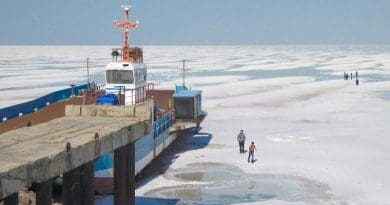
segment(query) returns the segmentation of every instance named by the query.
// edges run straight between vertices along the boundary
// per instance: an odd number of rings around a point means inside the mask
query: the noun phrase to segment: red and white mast
[[[124,15],[125,21],[122,23],[121,23],[116,20],[114,20],[114,25],[118,28],[122,29],[124,32],[123,37],[122,54],[121,58],[122,62],[132,62],[135,60],[132,58],[130,58],[129,53],[130,49],[129,44],[129,31],[138,27],[139,23],[138,19],[135,23],[131,23],[129,19],[129,11],[131,7],[126,5],[121,7],[125,8],[124,9],[124,11],[125,17]]]

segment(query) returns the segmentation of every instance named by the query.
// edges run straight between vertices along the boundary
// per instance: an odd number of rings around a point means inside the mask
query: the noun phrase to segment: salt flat
[[[153,179],[136,191],[138,196],[161,196],[156,190],[178,186],[187,186],[207,192],[202,188],[206,182],[192,182],[169,177],[171,173],[186,169],[197,163],[218,163],[259,179],[263,183],[264,176],[270,176],[284,180],[283,183],[273,182],[282,190],[297,190],[300,186],[312,188],[313,192],[284,192],[272,191],[268,197],[257,198],[252,201],[237,201],[242,203],[265,204],[390,204],[390,141],[389,137],[390,107],[389,95],[390,87],[390,47],[386,46],[206,46],[167,47],[144,46],[145,60],[149,67],[149,80],[156,82],[156,88],[172,88],[175,83],[180,83],[181,58],[187,59],[187,82],[192,88],[204,90],[204,108],[209,114],[200,132],[213,134],[210,143],[203,149],[192,150],[181,154],[173,162],[166,173]],[[32,98],[59,87],[66,87],[71,83],[85,81],[84,55],[91,57],[92,67],[91,72],[95,81],[101,81],[106,62],[110,61],[109,47],[27,47],[26,54],[21,53],[17,47],[0,47],[0,77],[1,81],[0,94],[0,107]],[[256,155],[257,161],[253,164],[248,163],[245,156],[238,153],[238,144],[235,139],[240,129],[244,129],[247,135],[248,141],[255,141],[258,148]],[[356,86],[354,81],[343,79],[343,72],[354,72],[359,71],[360,85]],[[47,52],[59,49],[61,53]],[[42,72],[38,79],[35,75]]]

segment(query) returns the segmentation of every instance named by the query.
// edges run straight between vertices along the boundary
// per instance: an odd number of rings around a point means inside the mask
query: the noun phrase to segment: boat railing
[[[141,103],[147,100],[147,91],[152,90],[154,90],[154,84],[152,83],[147,83],[146,85],[139,87],[135,89],[126,90],[126,97],[127,99],[130,98],[130,102],[126,102],[132,105],[136,105]]]
[[[42,109],[51,104],[66,100],[77,94],[80,94],[84,92],[89,88],[92,87],[92,84],[83,84],[85,85],[74,86],[73,84],[71,88],[69,88],[57,91],[51,93],[33,100],[19,104],[0,109],[0,123],[9,120],[17,118],[29,114],[36,112]]]
[[[168,129],[173,125],[174,121],[174,112],[173,110],[169,112],[160,117],[158,120],[153,123],[153,130],[154,136],[155,138],[159,136],[162,133]]]
[[[131,62],[138,62],[142,63],[143,61],[143,49],[140,47],[131,47],[127,50],[129,58],[133,61]],[[123,48],[113,48],[112,51],[111,55],[112,57],[112,62],[118,62],[118,58],[120,57],[122,52],[124,52]]]

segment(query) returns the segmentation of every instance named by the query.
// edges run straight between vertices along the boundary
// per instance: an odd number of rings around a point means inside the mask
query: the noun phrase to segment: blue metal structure
[[[20,117],[20,116],[30,114],[42,109],[51,104],[66,100],[70,98],[72,94],[72,88],[68,88],[68,89],[59,90],[41,97],[28,102],[23,103],[0,109],[0,123],[3,121],[14,119]],[[74,87],[74,93],[76,94],[91,87],[89,84],[86,84]]]
[[[172,111],[162,116],[159,120],[153,122],[153,134],[148,135],[141,138],[135,142],[135,161],[137,162],[145,158],[149,153],[153,153],[154,149],[162,144],[165,139],[164,137],[164,133],[169,131],[170,126],[174,123],[173,115],[173,111]],[[113,166],[113,154],[111,153],[100,157],[95,163],[94,168],[94,172],[102,170],[111,169]]]
[[[202,110],[202,91],[200,90],[190,90],[185,86],[183,85],[179,86],[177,85],[173,96],[174,100],[175,115],[176,119],[181,120],[193,120],[197,119],[203,115],[205,114]]]

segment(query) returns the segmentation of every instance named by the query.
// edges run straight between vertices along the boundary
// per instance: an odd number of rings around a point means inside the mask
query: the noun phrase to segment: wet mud
[[[289,202],[301,202],[311,204],[322,204],[327,203],[338,204],[330,192],[328,185],[305,178],[301,177],[286,175],[258,174],[249,174],[234,166],[216,163],[198,163],[189,165],[185,168],[181,169],[171,170],[163,175],[166,179],[189,183],[184,185],[169,187],[163,187],[147,192],[144,196],[158,198],[179,199],[178,204],[221,204],[248,203],[265,201],[274,199]]]

